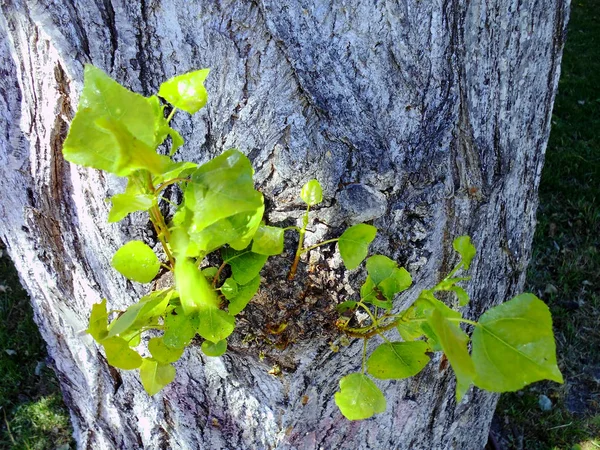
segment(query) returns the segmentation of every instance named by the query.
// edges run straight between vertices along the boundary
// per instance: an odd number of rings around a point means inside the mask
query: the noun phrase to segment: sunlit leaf
[[[476,371],[475,384],[481,388],[495,392],[515,391],[533,382],[546,379],[562,383],[563,378],[556,361],[556,348],[552,328],[552,319],[548,308],[545,303],[532,294],[524,293],[505,303],[495,307],[483,314],[475,328],[472,339],[473,345],[472,356]]]
[[[201,348],[203,352],[206,356],[214,357],[218,357],[222,355],[226,352],[227,348],[227,341],[223,340],[216,343],[206,340],[202,343]]]
[[[140,368],[140,377],[143,387],[149,395],[154,395],[157,393],[174,380],[176,372],[175,368],[169,364],[164,364],[152,359],[144,358]]]
[[[375,414],[384,412],[386,409],[386,401],[382,393],[372,380],[362,373],[353,373],[344,377],[340,381],[340,391],[335,393],[335,402],[344,416],[350,420],[360,420],[370,418]]]
[[[367,256],[369,245],[374,239],[378,230],[373,226],[365,224],[357,224],[345,230],[338,240],[339,251],[345,266],[349,270],[356,269],[364,259]]]
[[[104,299],[99,303],[92,305],[92,311],[90,316],[88,329],[86,331],[98,342],[102,341],[103,339],[107,337],[108,333],[107,329],[108,325],[108,315],[106,305],[106,299]]]
[[[152,249],[147,245],[141,241],[130,241],[121,247],[114,255],[112,261],[112,266],[127,278],[142,283],[147,283],[153,280],[156,276],[160,268],[160,261]]]
[[[426,354],[428,350],[428,345],[423,341],[413,341],[411,342],[405,342],[383,343],[372,353],[367,362],[368,372],[376,378],[383,379],[400,379],[413,376],[420,372],[426,365],[430,359]]]
[[[142,358],[137,352],[131,349],[127,341],[119,337],[111,337],[105,339],[102,341],[108,362],[111,366],[126,370],[131,370],[139,367],[142,363]]]
[[[198,317],[194,314],[186,316],[183,312],[182,308],[178,307],[171,313],[166,315],[164,322],[165,332],[163,336],[163,341],[166,346],[173,348],[182,348],[188,345],[189,343],[194,337],[196,335],[199,322]]]
[[[476,249],[471,243],[470,236],[461,236],[456,238],[453,242],[453,247],[460,255],[465,269],[469,269],[472,260],[476,254]]]
[[[392,260],[382,255],[375,255],[368,258],[366,263],[368,276],[365,282],[361,288],[361,297],[364,302],[370,303],[387,309],[391,308],[393,299],[396,294],[407,289],[413,283],[410,274],[403,268],[398,268],[397,264]]]
[[[284,244],[284,229],[277,227],[268,226],[264,225],[260,225],[255,234],[253,239],[252,252],[268,256],[281,254],[283,252]]]
[[[203,84],[209,73],[209,69],[202,69],[174,77],[161,84],[158,94],[174,106],[191,114],[195,113],[205,105],[207,101],[207,92]]]
[[[167,346],[164,342],[162,337],[153,337],[148,343],[148,349],[152,355],[153,359],[161,363],[166,364],[171,363],[176,361],[180,358],[183,353],[184,349],[182,348],[175,348]]]
[[[322,202],[323,199],[322,188],[320,184],[317,179],[313,179],[309,181],[302,187],[300,195],[301,198],[307,205],[312,206],[316,205]]]
[[[233,299],[238,293],[239,289],[238,284],[232,277],[226,279],[220,289],[223,295],[229,300]]]
[[[199,335],[212,342],[216,343],[228,337],[233,331],[235,327],[235,318],[227,312],[216,308],[206,308],[198,310],[198,316],[199,324],[197,330]]]
[[[186,315],[190,314],[206,307],[215,308],[219,308],[219,301],[216,292],[196,265],[192,260],[185,258],[180,258],[177,262],[175,268],[175,280],[177,291],[179,292],[181,304]]]
[[[156,174],[163,172],[170,162],[168,157],[157,154],[155,149],[164,139],[168,126],[163,115],[163,110],[156,97],[147,98],[132,92],[120,85],[99,69],[87,64],[84,73],[84,86],[81,94],[78,108],[63,146],[63,154],[66,160],[81,165],[107,171],[122,176],[126,176],[139,169],[144,169]]]
[[[437,301],[431,301],[432,307],[424,312],[428,323],[437,336],[438,340],[454,371],[457,379],[456,396],[459,402],[473,381],[475,376],[475,368],[472,360],[469,354],[468,348],[469,336],[460,328],[458,319],[462,318],[461,314],[449,308],[441,302]]]
[[[117,335],[121,335],[126,332],[132,327],[139,329],[150,319],[162,315],[164,312],[172,295],[172,291],[155,291],[144,297],[138,302],[132,305],[122,314],[115,320],[111,324],[109,328],[108,337],[112,337]]]
[[[121,220],[130,213],[138,211],[146,211],[152,207],[154,203],[154,196],[142,191],[132,178],[130,178],[124,193],[115,195],[110,199],[112,206],[108,218],[108,222],[117,222]]]

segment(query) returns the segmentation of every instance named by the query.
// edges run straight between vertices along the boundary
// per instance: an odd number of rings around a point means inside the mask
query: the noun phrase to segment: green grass
[[[519,393],[502,396],[497,412],[497,420],[503,428],[504,441],[508,448],[543,449],[600,448],[600,2],[596,0],[582,0],[573,2],[559,88],[554,110],[552,131],[540,188],[540,203],[532,260],[529,271],[527,289],[536,293],[548,302],[554,318],[559,364],[565,377],[565,384],[539,383]],[[542,412],[537,402],[541,394],[548,396],[554,404],[552,411]]]
[[[0,448],[13,449],[45,449],[68,448],[72,443],[70,422],[53,371],[45,366],[46,356],[45,346],[32,317],[32,310],[27,295],[21,287],[16,273],[8,257],[4,255],[0,260]]]

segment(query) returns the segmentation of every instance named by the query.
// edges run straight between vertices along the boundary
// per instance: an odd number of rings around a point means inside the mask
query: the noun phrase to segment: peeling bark
[[[110,269],[111,254],[128,239],[155,240],[146,218],[138,213],[118,225],[108,224],[106,198],[123,188],[123,179],[66,164],[60,152],[82,85],[83,64],[92,62],[135,91],[151,95],[168,76],[210,66],[208,107],[195,117],[176,116],[174,123],[188,141],[179,158],[201,163],[229,148],[237,147],[253,160],[258,185],[268,201],[267,218],[273,223],[295,223],[303,213],[297,190],[311,177],[321,180],[327,201],[313,213],[317,221],[308,241],[332,237],[345,226],[368,220],[381,230],[373,249],[396,259],[412,273],[416,285],[400,297],[398,306],[407,307],[421,288],[433,285],[452,263],[451,240],[459,234],[470,234],[478,249],[468,290],[473,300],[466,317],[475,318],[487,307],[504,301],[522,289],[535,222],[536,199],[565,36],[569,0],[344,1],[229,1],[5,0],[0,3],[0,95],[2,122],[0,137],[0,233],[32,298],[36,320],[48,345],[71,415],[79,448],[269,449],[479,449],[485,444],[497,396],[473,388],[459,405],[453,400],[454,375],[436,359],[418,376],[407,381],[379,383],[388,399],[388,411],[371,420],[350,423],[341,416],[332,400],[339,378],[360,366],[360,342],[334,353],[328,344],[338,338],[331,325],[333,305],[351,296],[363,273],[344,274],[331,248],[312,254],[313,272],[304,263],[294,284],[279,277],[287,261],[274,259],[263,273],[267,286],[241,318],[229,352],[220,359],[203,357],[197,345],[188,349],[177,364],[178,376],[163,392],[151,398],[144,393],[137,374],[110,369],[92,338],[83,334],[92,304],[106,296],[111,309],[124,308],[145,290],[124,280]],[[268,327],[287,321],[292,324],[281,337],[270,337]],[[284,370],[280,377],[266,373],[275,362]],[[256,338],[250,345],[241,332]]]

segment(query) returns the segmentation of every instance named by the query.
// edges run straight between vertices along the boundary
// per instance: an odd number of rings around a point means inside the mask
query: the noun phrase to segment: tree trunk
[[[421,288],[432,286],[453,262],[452,238],[469,233],[478,249],[467,288],[473,300],[466,316],[476,319],[486,307],[502,302],[522,289],[535,222],[536,198],[559,73],[569,0],[512,1],[508,0],[285,1],[87,0],[3,0],[0,4],[0,98],[3,121],[0,136],[0,232],[32,298],[35,314],[69,407],[79,448],[268,449],[479,449],[484,447],[497,396],[473,388],[459,405],[454,401],[454,373],[436,357],[418,377],[404,381],[379,383],[388,401],[387,412],[367,421],[351,422],[342,417],[332,399],[340,377],[360,367],[360,341],[333,353],[329,344],[336,341],[333,306],[359,288],[361,270],[344,277],[332,248],[315,252],[292,284],[279,276],[289,260],[273,258],[264,271],[263,289],[241,317],[226,356],[208,359],[193,344],[177,364],[177,379],[153,398],[144,393],[137,373],[111,369],[92,338],[84,334],[92,304],[106,296],[110,309],[123,309],[144,292],[140,286],[125,281],[109,266],[113,252],[128,239],[154,240],[145,215],[135,214],[118,225],[106,223],[109,206],[104,200],[124,187],[121,179],[65,163],[60,151],[82,87],[83,63],[94,63],[130,89],[149,95],[169,76],[209,66],[207,109],[191,118],[179,112],[174,123],[188,141],[179,158],[201,163],[229,148],[239,148],[254,162],[257,184],[267,199],[267,219],[272,223],[294,223],[302,214],[298,190],[310,177],[321,180],[327,201],[312,213],[316,220],[308,239],[335,237],[343,226],[370,220],[380,230],[373,249],[396,259],[411,272],[416,285],[401,296],[397,307],[407,307]],[[268,332],[281,323],[290,324],[281,336]],[[267,373],[276,364],[283,370],[279,375]]]

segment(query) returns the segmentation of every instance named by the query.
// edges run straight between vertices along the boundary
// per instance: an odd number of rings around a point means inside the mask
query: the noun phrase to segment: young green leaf
[[[456,238],[453,242],[453,248],[460,254],[465,270],[469,269],[472,260],[476,254],[476,249],[471,243],[470,236],[461,236]]]
[[[462,318],[461,314],[449,308],[441,302],[436,300],[431,302],[432,308],[425,311],[427,322],[436,335],[443,350],[455,373],[457,381],[456,392],[456,397],[459,402],[469,388],[475,377],[475,368],[472,360],[469,354],[468,347],[469,337],[460,327],[457,319]]]
[[[152,207],[154,203],[154,196],[148,193],[143,192],[135,181],[133,176],[129,178],[127,186],[124,193],[114,195],[111,199],[112,206],[108,218],[108,222],[118,222],[128,215],[129,213],[139,211],[146,211]]]
[[[106,305],[106,299],[104,299],[99,303],[92,305],[92,311],[90,316],[88,328],[86,331],[89,334],[98,342],[99,342],[106,338],[108,333],[107,329],[108,325],[108,315]]]
[[[320,184],[315,178],[309,181],[302,187],[300,195],[301,199],[309,206],[313,206],[321,203],[323,199],[322,188]]]
[[[238,251],[231,248],[223,248],[221,252],[223,260],[230,265],[233,277],[237,283],[243,285],[248,283],[254,279],[260,272],[266,262],[268,257],[265,255],[260,255],[251,251],[247,250]]]
[[[152,359],[144,358],[140,368],[140,377],[144,388],[149,395],[154,395],[157,393],[174,380],[176,372],[175,368],[169,364],[163,364]]]
[[[368,372],[377,379],[401,379],[411,377],[420,372],[426,365],[430,359],[426,354],[428,350],[428,345],[423,341],[414,341],[410,342],[402,342],[386,343],[382,344],[372,353],[367,362]]]
[[[111,366],[126,370],[131,370],[139,367],[142,363],[142,359],[140,355],[130,348],[127,341],[119,337],[111,337],[105,339],[102,341],[108,362]]]
[[[281,254],[283,252],[284,244],[284,229],[277,227],[268,226],[264,225],[260,225],[255,234],[253,239],[252,252],[259,254],[268,256]]]
[[[205,308],[198,311],[199,324],[197,330],[200,336],[214,343],[216,343],[228,337],[233,331],[235,327],[235,318],[227,312],[216,308]]]
[[[338,243],[340,254],[345,265],[348,270],[354,270],[364,259],[368,252],[369,245],[375,238],[378,229],[373,226],[365,224],[357,224],[345,230],[343,234],[338,238]]]
[[[474,331],[472,339],[473,344],[472,355],[476,372],[475,382],[478,387],[494,392],[516,391],[533,382],[546,379],[562,383],[563,377],[557,366],[555,341],[552,331],[552,321],[550,313],[545,303],[532,294],[524,293],[503,304],[495,307],[484,313]]]
[[[254,172],[247,157],[235,149],[231,149],[199,167],[191,176],[192,182],[188,183],[184,193],[185,206],[190,212],[188,231],[189,237],[201,251],[209,252],[228,243],[234,248],[243,249],[249,244],[260,224],[264,210],[263,195],[254,189],[252,177]]]
[[[361,373],[353,373],[343,377],[340,381],[340,391],[335,393],[335,402],[344,416],[350,420],[360,420],[370,418],[375,414],[384,412],[386,409],[386,400],[379,388],[365,375]]]
[[[109,328],[108,337],[112,337],[118,335],[125,338],[123,334],[128,332],[131,328],[135,328],[134,332],[136,332],[150,320],[163,314],[168,304],[173,291],[155,291],[144,297],[138,302],[130,306],[127,310],[111,323]]]
[[[173,162],[166,168],[164,172],[157,176],[153,177],[153,184],[156,186],[164,182],[170,181],[179,178],[186,178],[191,175],[192,172],[197,169],[198,165],[191,162],[184,161],[182,162]]]
[[[183,353],[184,349],[182,348],[175,348],[167,346],[164,342],[163,337],[153,337],[148,343],[148,349],[152,355],[153,359],[161,363],[165,364],[172,363],[176,361],[180,358]]]
[[[152,249],[147,245],[141,241],[134,240],[127,243],[120,248],[114,255],[111,263],[113,267],[128,279],[142,283],[147,283],[153,280],[156,276],[160,268],[160,261]]]
[[[224,282],[220,289],[223,295],[229,300],[233,299],[237,295],[239,290],[239,286],[237,282],[233,278],[229,277]]]
[[[257,276],[249,282],[244,285],[238,286],[238,291],[235,297],[229,299],[228,311],[232,315],[236,315],[240,313],[247,305],[251,300],[257,292],[260,286],[260,276]]]
[[[164,139],[164,133],[158,133],[158,129],[165,128],[165,121],[162,110],[156,97],[147,98],[132,92],[120,85],[99,69],[87,64],[84,73],[84,86],[81,94],[77,113],[72,121],[68,136],[63,145],[63,154],[66,160],[83,166],[99,169],[122,176],[126,176],[139,169],[145,169],[155,174],[161,173],[170,162],[170,158],[156,154],[155,149]]]
[[[202,273],[209,282],[212,283],[212,281],[217,274],[218,272],[218,268],[216,267],[208,267],[201,270]]]
[[[226,352],[227,348],[227,341],[223,340],[216,343],[206,340],[201,344],[201,349],[206,356],[214,357],[218,357],[222,355]]]
[[[382,255],[375,255],[368,258],[366,265],[368,276],[365,282],[361,288],[361,297],[364,302],[370,303],[388,309],[392,308],[392,301],[397,293],[405,290],[413,283],[410,274],[403,268],[398,268],[396,262]]]
[[[186,315],[194,313],[203,308],[208,308],[215,309],[219,307],[219,301],[215,291],[202,273],[197,267],[193,261],[187,258],[179,258],[175,267],[175,283],[180,296],[181,304]]]
[[[193,339],[197,332],[199,321],[197,316],[193,314],[188,316],[185,315],[182,308],[178,307],[172,312],[166,315],[164,321],[165,332],[163,336],[163,340],[166,346],[173,348],[182,348],[188,345],[191,340]]]
[[[207,92],[203,84],[209,73],[209,69],[202,69],[174,77],[161,84],[158,94],[174,106],[191,114],[195,113],[205,105],[208,97]]]

